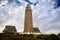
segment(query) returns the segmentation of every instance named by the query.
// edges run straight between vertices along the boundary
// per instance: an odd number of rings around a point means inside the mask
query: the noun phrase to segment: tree
[[[59,40],[58,36],[54,34],[50,34],[52,35],[49,35],[48,40]]]
[[[43,40],[44,39],[44,35],[42,34],[38,35],[37,34],[37,38]]]
[[[60,33],[57,35],[60,36]]]

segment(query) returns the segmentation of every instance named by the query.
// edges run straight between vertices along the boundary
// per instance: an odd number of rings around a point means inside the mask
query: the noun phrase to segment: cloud
[[[0,7],[1,7],[7,4],[8,0],[0,0]]]
[[[0,8],[0,15],[1,13],[0,18],[0,28],[1,28],[0,32],[2,32],[2,31],[5,27],[7,25],[15,25],[18,30],[18,32],[23,31],[23,27],[24,19],[24,12],[23,11],[25,10],[25,6],[23,6],[23,4],[19,6],[15,3],[14,5],[14,1],[11,5],[10,2],[8,2],[9,4],[5,6]],[[13,5],[12,6],[12,4],[13,4]],[[9,5],[10,5],[10,6],[9,7]],[[15,6],[15,7],[14,8],[14,6]],[[4,10],[3,11],[3,9],[4,9]]]
[[[59,28],[60,28],[60,25],[59,24],[60,24],[60,19],[59,18],[60,17],[60,11],[59,10],[60,10],[60,8],[56,8],[56,9],[54,9],[54,4],[55,4],[55,1],[52,1],[52,0],[38,0],[39,1],[38,4],[36,6],[33,6],[31,5],[32,8],[32,14],[33,14],[33,24],[34,24],[34,27],[38,27],[40,31],[44,33],[59,33],[60,31],[59,31],[60,29]],[[5,25],[15,25],[17,29],[18,32],[22,32],[24,30],[24,18],[25,18],[25,10],[26,8],[25,8],[26,7],[26,4],[29,4],[26,1],[23,0],[18,0],[19,2],[18,3],[14,1],[12,3],[9,0],[8,3],[6,4],[6,6],[0,8],[0,30],[2,32],[3,29],[3,30]],[[29,0],[30,2],[36,2],[36,0],[32,1],[32,0]],[[17,1],[17,0],[16,0]],[[21,4],[20,4],[21,3]]]
[[[54,7],[55,9],[60,7],[60,0],[54,0],[55,2],[54,6],[56,7]]]
[[[52,31],[55,33],[56,32],[59,33],[59,29],[58,28],[60,28],[59,26],[60,26],[59,24],[60,24],[60,21],[59,21],[60,19],[59,18],[60,17],[60,14],[59,14],[60,12],[59,12],[60,8],[57,9],[54,9],[54,1],[50,0],[50,1],[45,0],[44,3],[43,0],[40,0],[39,4],[33,8],[33,12],[34,14],[33,15],[34,15],[34,24],[36,27],[39,27],[40,30],[43,32],[45,31],[45,34],[46,32],[49,31],[48,33],[51,33],[51,31],[50,31],[53,28],[53,30],[54,30],[55,27],[58,27],[56,28],[58,31]],[[58,16],[59,15],[59,16]],[[59,23],[58,23],[59,22]],[[50,28],[51,28],[51,29]]]

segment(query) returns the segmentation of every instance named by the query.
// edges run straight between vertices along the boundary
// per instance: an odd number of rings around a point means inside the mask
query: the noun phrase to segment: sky
[[[12,25],[16,27],[18,33],[19,32],[23,32],[24,28],[24,22],[25,18],[24,20],[25,16],[25,12],[26,6],[28,4],[30,4],[30,5],[32,9],[33,23],[33,27],[38,27],[41,32],[44,33],[48,34],[53,33],[57,34],[60,33],[60,0],[0,0],[0,31],[1,33],[4,29],[6,25]]]

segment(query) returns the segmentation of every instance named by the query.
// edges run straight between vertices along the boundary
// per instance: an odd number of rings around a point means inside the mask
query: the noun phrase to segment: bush
[[[59,40],[58,36],[54,34],[49,34],[51,35],[45,35],[44,39],[47,40]]]
[[[37,35],[36,39],[37,38],[43,40],[44,39],[44,35],[43,34]]]
[[[60,36],[60,33],[57,35]]]
[[[41,35],[31,34],[25,34],[13,33],[0,33],[0,40],[60,40],[60,36],[53,34],[47,35],[39,34]]]

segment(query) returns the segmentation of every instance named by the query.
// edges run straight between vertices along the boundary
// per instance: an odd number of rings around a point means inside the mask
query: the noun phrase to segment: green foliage
[[[57,35],[60,36],[60,33]]]
[[[59,37],[58,36],[54,34],[49,34],[51,35],[45,35],[44,38],[46,40],[59,40]]]
[[[42,34],[38,35],[35,37],[42,40],[44,40],[44,35]]]
[[[49,35],[49,40],[59,40],[58,36],[54,34],[50,34],[52,35]]]
[[[34,34],[25,34],[13,33],[0,33],[0,40],[60,40],[60,39],[59,35],[51,34],[47,35],[41,34],[38,35]]]

